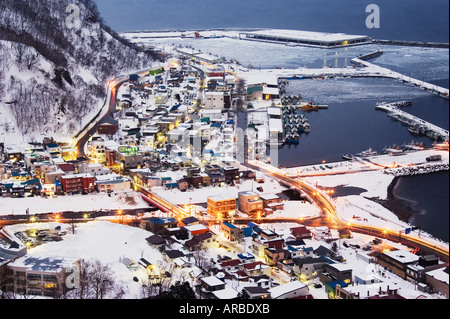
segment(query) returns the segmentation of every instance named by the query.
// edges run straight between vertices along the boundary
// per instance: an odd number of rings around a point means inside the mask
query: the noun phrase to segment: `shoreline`
[[[387,198],[385,199],[374,198],[373,200],[392,212],[402,221],[409,223],[410,219],[416,212],[415,206],[417,203],[404,199],[396,195],[396,191],[401,181],[402,176],[396,176],[392,181],[388,187],[387,192]]]

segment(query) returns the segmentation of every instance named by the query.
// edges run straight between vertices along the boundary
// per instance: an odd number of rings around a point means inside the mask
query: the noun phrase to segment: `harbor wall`
[[[406,46],[417,47],[421,47],[440,48],[449,48],[449,43],[424,42],[412,41],[389,40],[385,40],[377,39],[379,40],[374,39],[373,41],[372,39],[372,43],[382,45]]]

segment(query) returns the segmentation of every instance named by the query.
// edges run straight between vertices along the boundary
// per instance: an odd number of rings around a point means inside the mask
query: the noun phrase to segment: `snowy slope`
[[[29,2],[21,0],[4,0],[0,4],[0,143],[19,144],[32,141],[42,141],[43,136],[54,137],[57,141],[66,142],[92,118],[106,99],[106,82],[117,75],[145,67],[153,61],[152,52],[147,52],[121,39],[105,25],[99,15],[94,2],[90,0],[71,1],[67,0],[43,0],[33,1],[32,7]],[[74,28],[67,20],[71,12],[67,5],[71,5],[79,10],[78,23]]]

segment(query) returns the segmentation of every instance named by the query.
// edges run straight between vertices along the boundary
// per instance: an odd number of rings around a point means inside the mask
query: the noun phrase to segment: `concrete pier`
[[[439,127],[415,116],[403,111],[399,109],[398,105],[402,105],[402,102],[396,102],[394,103],[380,103],[376,105],[376,109],[382,110],[391,113],[389,114],[397,115],[402,118],[406,119],[410,125],[421,125],[425,127],[427,132],[430,131],[436,133],[430,135],[436,135],[436,137],[440,137],[441,139],[445,140],[449,138],[449,131]],[[428,133],[427,135],[431,137]]]
[[[444,88],[430,83],[413,78],[391,70],[386,68],[380,67],[362,59],[358,58],[355,58],[350,61],[357,65],[367,67],[374,71],[378,72],[379,76],[390,78],[406,83],[411,84],[417,87],[428,91],[429,92],[437,94],[447,99],[449,98],[449,89]]]

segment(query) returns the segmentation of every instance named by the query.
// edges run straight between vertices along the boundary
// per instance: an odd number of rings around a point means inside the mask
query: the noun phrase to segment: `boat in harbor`
[[[386,147],[384,150],[385,153],[388,154],[393,155],[400,154],[404,153],[404,149],[395,145],[394,145],[390,147]]]
[[[313,105],[310,103],[307,104],[300,107],[301,110],[312,111],[316,111],[318,110],[318,106],[317,105]]]
[[[436,149],[440,150],[449,151],[449,141],[447,140],[441,143],[436,143],[438,142],[433,143],[433,147]]]
[[[424,150],[425,148],[425,147],[422,142],[415,142],[413,141],[408,144],[403,145],[403,149],[408,150]]]
[[[426,130],[426,127],[422,125],[413,125],[408,128],[408,130],[409,132],[414,135],[421,135],[425,134]]]
[[[395,121],[399,121],[401,116],[397,113],[392,111],[388,113],[388,115],[391,119]]]
[[[355,157],[351,154],[345,153],[347,154],[343,154],[342,157],[343,159],[348,160],[353,160],[354,158]]]
[[[379,155],[377,154],[379,153],[371,148],[370,148],[366,150],[356,154],[356,156],[361,157],[367,157]]]
[[[306,122],[303,126],[304,131],[305,133],[309,133],[310,131],[310,125],[307,123]]]

